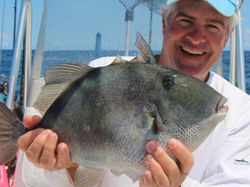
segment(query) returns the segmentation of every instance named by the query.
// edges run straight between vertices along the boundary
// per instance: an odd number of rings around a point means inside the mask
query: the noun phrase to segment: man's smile
[[[188,55],[197,56],[201,56],[206,54],[206,52],[197,50],[193,50],[193,49],[182,46],[180,46],[181,51],[186,54]]]

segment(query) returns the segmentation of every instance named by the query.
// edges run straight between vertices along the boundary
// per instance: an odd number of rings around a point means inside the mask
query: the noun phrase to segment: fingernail
[[[50,131],[46,129],[42,131],[41,134],[41,135],[45,136],[43,135],[47,135],[51,132]]]
[[[154,141],[149,141],[151,142],[147,143],[146,147],[147,151],[151,154],[155,153],[155,152],[157,148],[157,143]]]
[[[52,133],[49,133],[48,137],[49,141],[57,142],[55,141],[57,141],[57,137],[56,134],[51,132]]]
[[[173,149],[177,147],[177,140],[173,139],[171,139],[168,141],[168,145],[169,149]]]
[[[47,139],[49,135],[51,132],[52,131],[45,129],[47,130],[45,130],[41,133],[41,137],[44,139]]]

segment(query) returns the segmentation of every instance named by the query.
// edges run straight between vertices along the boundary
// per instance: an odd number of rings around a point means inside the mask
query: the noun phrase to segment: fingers
[[[31,144],[37,136],[43,132],[45,130],[43,129],[36,129],[31,131],[30,131],[19,137],[18,142],[17,140],[18,147],[24,151],[26,151]]]
[[[51,132],[52,133],[49,133],[45,142],[43,146],[42,152],[40,156],[40,166],[46,168],[50,170],[53,170],[55,166],[56,162],[55,149],[56,151],[58,136],[56,134]]]
[[[168,147],[169,149],[177,159],[178,161],[173,160],[157,142],[153,141],[149,142],[146,146],[147,150],[150,154],[145,157],[145,162],[149,171],[151,174],[152,178],[145,172],[143,179],[141,182],[142,186],[146,186],[150,184],[154,184],[154,185],[159,187],[163,186],[166,187],[179,186],[185,178],[189,172],[193,164],[193,159],[192,154],[179,140],[171,139],[168,143]]]
[[[151,184],[155,184],[159,187],[164,187],[168,185],[169,185],[170,181],[168,177],[165,173],[161,166],[151,155],[147,155],[145,159],[145,162],[150,172],[150,174],[148,173],[144,173],[146,174],[145,179],[145,180],[148,185]]]
[[[194,163],[193,157],[191,152],[179,141],[175,139],[170,139],[168,143],[168,147],[177,159],[178,160],[178,164],[180,171],[182,175],[187,176],[192,167]]]
[[[147,155],[145,158],[145,162],[150,172],[151,172],[157,186],[161,187],[162,186],[169,186],[172,179],[173,178],[179,175],[179,172],[177,167],[174,161],[170,158],[159,144],[154,141],[152,141],[148,143],[146,148],[151,155]]]
[[[146,170],[144,174],[144,177],[140,180],[140,184],[139,182],[140,187],[156,187],[156,183],[150,171],[148,170]]]
[[[35,129],[30,131],[19,137],[18,141],[18,145],[22,150],[26,152],[27,157],[35,166],[51,170],[67,168],[74,167],[76,166],[71,160],[68,147],[65,143],[61,143],[57,145],[58,137],[55,133],[48,129]],[[41,117],[37,116],[24,116],[24,122],[28,128],[33,128],[41,121]]]
[[[171,182],[176,176],[180,175],[180,173],[179,169],[176,164],[176,163],[172,158],[168,156],[164,149],[159,145],[158,145],[156,150],[154,154],[154,156],[156,160],[161,166],[164,172],[167,173],[168,173],[168,177]]]
[[[64,143],[60,143],[57,148],[57,157],[56,161],[57,159],[56,165],[58,169],[65,168],[73,167],[71,166],[74,164],[71,160],[69,152],[69,150],[68,146]]]
[[[51,130],[45,130],[38,134],[33,141],[29,146],[26,151],[26,154],[29,160],[37,166],[40,167],[46,167],[41,162],[41,158],[45,159],[44,158],[44,152],[45,150],[45,155],[49,155],[47,154],[48,150],[48,147],[55,146],[56,146],[56,141],[54,143],[55,145],[51,145],[53,142],[49,142],[48,139],[48,138],[52,132]],[[46,162],[44,159],[43,162]],[[46,158],[49,159],[51,158]],[[47,144],[51,144],[49,145]]]
[[[58,137],[55,133],[50,130],[46,129],[47,130],[41,129],[39,134],[38,128],[23,135],[29,137],[27,141],[24,136],[20,138],[19,139],[19,145],[21,145],[25,144],[26,145],[21,147],[26,153],[27,157],[32,163],[38,167],[44,168],[50,170],[64,169],[73,166],[73,162],[71,160],[68,147],[65,143],[61,143],[57,145]],[[26,141],[26,143],[23,143],[23,141]]]

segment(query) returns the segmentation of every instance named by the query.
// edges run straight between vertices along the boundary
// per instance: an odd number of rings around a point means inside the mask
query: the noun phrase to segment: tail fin
[[[18,150],[18,148],[16,144],[16,141],[19,136],[25,132],[25,128],[24,128],[22,123],[11,110],[8,109],[4,104],[0,102],[0,165],[4,164],[11,160],[15,157],[16,153]]]

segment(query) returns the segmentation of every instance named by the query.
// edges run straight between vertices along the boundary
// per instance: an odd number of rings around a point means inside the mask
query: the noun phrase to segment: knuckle
[[[61,169],[62,168],[66,168],[66,161],[65,160],[59,159],[56,165],[56,167]]]
[[[158,186],[161,187],[165,187],[166,186],[166,182],[165,182],[162,180],[158,182]]]
[[[165,173],[171,174],[170,173],[176,176],[179,174],[179,168],[176,163],[176,162],[172,160],[168,160],[170,161],[164,163],[162,166],[163,169]]]
[[[166,152],[162,149],[164,148],[158,147],[156,151],[154,156],[160,158],[164,156],[166,156]]]
[[[24,142],[22,137],[21,137],[17,140],[17,144],[20,149],[24,151],[26,151],[28,147],[25,142],[25,140]]]
[[[54,166],[53,161],[49,159],[45,158],[41,158],[40,161],[40,165],[44,168],[51,170],[53,170]]]
[[[41,158],[40,161],[40,165],[44,166],[45,167],[49,167],[51,163],[51,161],[49,159],[45,158]]]
[[[166,176],[159,178],[156,180],[157,186],[161,187],[172,186],[171,184],[171,180],[170,182],[168,178],[167,177],[167,176]]]
[[[46,135],[41,135],[43,136],[40,136],[36,138],[35,139],[33,143],[34,145],[39,147],[43,147],[45,143],[45,141],[47,137]]]
[[[66,167],[65,168],[63,163],[57,163],[56,166],[56,168],[61,169],[67,168]]]
[[[27,158],[30,160],[32,160],[34,156],[33,152],[31,150],[27,150],[26,153]]]

